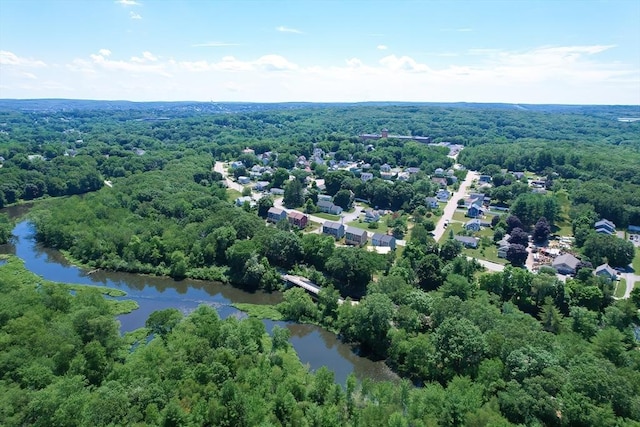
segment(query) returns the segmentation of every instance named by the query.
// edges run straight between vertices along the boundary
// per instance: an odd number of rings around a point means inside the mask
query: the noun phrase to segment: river
[[[35,242],[32,225],[27,221],[22,221],[12,230],[15,237],[13,244],[0,245],[0,253],[12,253],[24,260],[26,268],[46,279],[58,282],[98,285],[124,290],[127,294],[126,299],[136,300],[140,308],[131,313],[119,317],[122,332],[130,331],[143,326],[150,312],[167,308],[177,308],[187,314],[202,303],[214,307],[222,319],[229,316],[246,317],[244,313],[233,307],[232,303],[277,304],[281,299],[281,293],[249,293],[225,284],[214,282],[186,280],[178,281],[168,278],[99,270],[91,274],[84,270],[69,264],[57,250],[45,248]],[[325,365],[334,372],[336,382],[345,384],[347,376],[353,371],[359,380],[367,378],[375,380],[394,380],[398,377],[382,362],[375,362],[357,355],[350,346],[340,341],[336,335],[319,326],[264,320],[268,332],[276,325],[288,328],[291,333],[291,342],[303,363],[313,371]],[[21,206],[1,210],[11,216],[22,216],[29,207]]]

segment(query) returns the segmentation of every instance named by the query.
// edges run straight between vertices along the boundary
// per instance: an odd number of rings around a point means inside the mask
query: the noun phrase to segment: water
[[[222,319],[230,316],[245,317],[244,313],[231,306],[232,303],[276,304],[281,300],[281,293],[249,293],[222,283],[190,280],[176,281],[170,278],[115,272],[101,271],[89,272],[69,264],[58,251],[45,248],[35,242],[33,235],[34,229],[28,221],[21,221],[13,231],[15,239],[10,245],[0,246],[0,253],[12,253],[24,260],[26,268],[46,279],[58,282],[75,283],[102,286],[124,290],[128,295],[124,298],[135,300],[141,307],[131,313],[119,316],[122,332],[134,330],[144,325],[147,318],[153,311],[169,308],[178,308],[186,314],[203,304],[214,307]],[[360,379],[368,378],[376,380],[393,380],[398,379],[383,362],[373,362],[354,353],[350,345],[341,342],[336,335],[317,326],[264,320],[267,330],[271,331],[274,325],[288,328],[291,333],[291,342],[302,362],[312,370],[325,366],[335,372],[335,378],[338,383],[345,384],[347,376],[352,372]],[[3,211],[16,216],[16,209]],[[17,215],[25,213],[20,209]]]

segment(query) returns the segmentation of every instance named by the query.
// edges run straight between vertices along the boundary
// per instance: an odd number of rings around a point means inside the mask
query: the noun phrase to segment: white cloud
[[[213,42],[207,42],[203,43],[193,44],[192,47],[226,47],[239,46],[239,44],[235,43],[230,43],[215,41],[211,41]]]
[[[130,15],[129,13],[130,19],[137,20],[141,20],[142,18],[143,17],[139,14],[132,11],[131,10]]]
[[[377,46],[378,51],[379,50],[386,50],[389,48],[385,45],[381,45],[383,44]]]
[[[276,26],[276,31],[287,33],[289,33],[302,34],[303,32],[297,29],[283,26],[278,26],[277,28]]]
[[[139,6],[142,4],[134,0],[115,0],[116,3],[126,7],[133,6]]]
[[[203,57],[192,60],[165,57],[145,51],[133,57],[119,58],[117,53],[102,49],[87,57],[68,61],[65,67],[45,67],[44,62],[34,59],[26,59],[10,52],[0,51],[0,77],[3,97],[67,97],[100,99],[238,101],[272,102],[281,101],[342,101],[346,102],[375,100],[424,102],[429,101],[505,102],[514,103],[640,104],[640,70],[637,66],[607,60],[602,53],[615,47],[607,45],[543,46],[520,51],[486,49],[467,52],[457,57],[454,65],[443,64],[442,60],[423,54],[419,56],[387,55],[376,63],[353,56],[335,64],[301,63],[295,58],[273,53],[242,58],[227,55],[211,60]]]
[[[18,66],[31,67],[44,67],[48,66],[44,62],[39,60],[35,60],[28,58],[20,57],[13,53],[8,51],[0,50],[0,65]]]

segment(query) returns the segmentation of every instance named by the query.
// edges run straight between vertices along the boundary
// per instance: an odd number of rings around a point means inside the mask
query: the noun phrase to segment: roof
[[[457,235],[453,237],[455,238],[454,239],[464,244],[477,244],[477,243],[479,239],[474,237],[462,236]]]
[[[391,235],[379,233],[375,233],[372,238],[372,240],[381,241],[379,242],[389,243],[396,239]]]
[[[338,229],[344,226],[343,225],[343,224],[335,222],[330,221],[326,221],[323,225],[323,228]]]
[[[326,207],[330,208],[334,206],[333,202],[326,200],[318,200],[317,206],[320,207]]]
[[[289,216],[290,217],[296,219],[302,219],[306,217],[303,213],[295,211],[293,211],[288,214]]]
[[[367,231],[366,230],[354,227],[347,227],[346,232],[347,233],[360,236],[367,235]]]
[[[594,225],[595,228],[605,227],[609,227],[610,228],[615,229],[616,227],[614,223],[606,219],[602,219],[602,220],[596,222]]]
[[[268,214],[281,215],[286,212],[282,209],[274,207],[270,207],[268,211]]]
[[[606,263],[597,267],[594,272],[597,275],[602,273],[606,273],[610,276],[614,277],[617,273],[616,270],[611,267],[607,264]]]
[[[580,262],[580,260],[571,254],[566,253],[557,257],[556,257],[552,264],[554,266],[562,264],[564,264],[574,269],[577,267]]]
[[[427,197],[425,200],[426,203],[436,203],[439,201],[434,197]]]
[[[467,226],[475,224],[479,224],[477,225],[482,226],[482,221],[481,223],[480,219],[473,219],[471,220],[470,220],[464,225]]]

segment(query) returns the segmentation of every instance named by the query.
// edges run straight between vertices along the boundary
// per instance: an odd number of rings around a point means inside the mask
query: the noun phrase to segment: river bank
[[[177,281],[167,278],[101,270],[90,273],[85,270],[71,265],[59,251],[43,247],[35,241],[33,226],[27,221],[19,221],[13,231],[15,239],[11,244],[0,247],[0,253],[15,255],[23,260],[25,269],[44,279],[59,283],[70,283],[95,286],[99,288],[119,290],[127,293],[126,299],[137,302],[139,308],[129,313],[118,316],[123,335],[145,326],[146,319],[154,311],[175,307],[187,315],[203,303],[215,308],[221,318],[232,316],[240,318],[248,315],[234,306],[241,307],[245,304],[270,310],[282,300],[282,294],[278,292],[270,293],[258,292],[250,293],[223,283],[193,280]],[[376,362],[357,355],[351,346],[340,341],[337,335],[318,326],[275,320],[264,319],[264,323],[269,332],[277,325],[288,329],[291,337],[290,342],[304,364],[313,371],[325,365],[334,372],[336,381],[344,385],[349,374],[354,373],[358,379],[387,380],[398,380],[397,376],[382,362]]]

